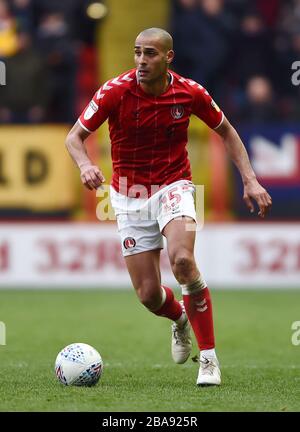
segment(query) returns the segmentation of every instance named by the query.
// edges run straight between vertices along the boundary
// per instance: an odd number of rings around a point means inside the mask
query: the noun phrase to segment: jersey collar
[[[171,86],[173,85],[174,79],[174,75],[168,70],[169,79],[169,83],[167,88],[163,94],[161,95],[165,95],[169,91]],[[142,89],[140,85],[138,74],[137,68],[136,70],[136,78],[139,90],[143,93],[146,94]]]

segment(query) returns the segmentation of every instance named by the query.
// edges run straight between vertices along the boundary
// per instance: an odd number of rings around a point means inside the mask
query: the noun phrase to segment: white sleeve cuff
[[[92,133],[92,131],[91,131],[83,125],[81,121],[80,120],[79,118],[78,121],[78,122],[82,128],[86,131],[90,133]]]
[[[222,111],[222,117],[220,123],[214,128],[212,129],[215,130],[220,126],[221,126],[222,123],[224,119],[224,114]]]

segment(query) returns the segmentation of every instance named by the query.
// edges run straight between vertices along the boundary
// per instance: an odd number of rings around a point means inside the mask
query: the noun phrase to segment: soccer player
[[[200,386],[221,384],[221,373],[215,350],[212,305],[209,289],[195,262],[194,254],[195,232],[190,226],[196,226],[196,219],[190,165],[186,148],[189,117],[193,113],[220,135],[229,154],[239,170],[244,184],[244,200],[250,211],[254,211],[253,199],[259,206],[259,215],[263,218],[271,207],[271,197],[258,182],[243,144],[238,134],[208,93],[200,84],[181,76],[168,69],[174,57],[172,36],[163,29],[152,28],[141,31],[135,42],[135,69],[130,70],[108,81],[97,90],[93,98],[67,136],[66,145],[71,156],[78,166],[83,184],[90,190],[99,188],[105,180],[101,170],[90,161],[85,145],[85,139],[107,119],[109,120],[113,174],[111,185],[111,200],[117,219],[123,253],[132,282],[141,303],[154,314],[173,320],[171,352],[175,363],[184,363],[189,357],[191,350],[190,325],[193,330],[200,352],[200,365],[196,383]],[[166,239],[169,257],[172,270],[182,290],[183,301],[177,301],[172,290],[161,283],[160,266],[160,252],[163,247],[163,235]]]

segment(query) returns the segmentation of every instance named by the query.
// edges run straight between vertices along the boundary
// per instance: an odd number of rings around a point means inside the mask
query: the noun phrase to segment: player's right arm
[[[105,84],[94,94],[93,98],[81,114],[79,118],[69,133],[66,139],[66,147],[73,160],[80,170],[80,174],[81,180],[85,187],[91,190],[96,189],[105,181],[105,179],[100,169],[92,163],[88,155],[88,154],[85,142],[89,135],[98,129],[103,122],[107,119],[114,109],[116,98],[114,94],[114,88],[117,86],[108,86]]]
[[[85,141],[88,137],[91,134],[81,126],[79,122],[76,122],[72,129],[70,131],[66,139],[66,146],[69,153],[73,160],[80,170],[80,174],[81,180],[85,187],[91,190],[96,189],[101,186],[105,179],[100,169],[92,163],[88,156]]]

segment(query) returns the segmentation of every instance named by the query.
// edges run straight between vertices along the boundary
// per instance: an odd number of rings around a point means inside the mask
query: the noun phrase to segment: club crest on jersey
[[[218,106],[213,99],[211,102],[211,106],[218,112],[220,112],[220,108]]]
[[[130,249],[135,247],[136,246],[136,242],[134,238],[132,237],[126,237],[123,242],[124,248],[126,249]]]
[[[89,105],[87,109],[84,114],[84,119],[87,120],[91,119],[91,118],[98,110],[98,105],[92,100]]]
[[[182,118],[184,113],[184,109],[182,105],[174,105],[171,109],[171,114],[173,118],[177,120],[178,119]]]

